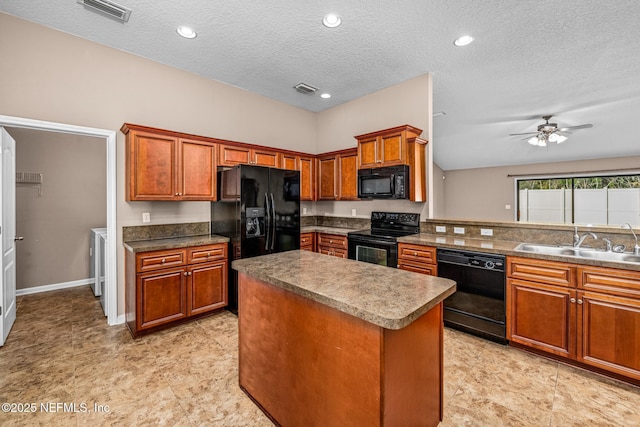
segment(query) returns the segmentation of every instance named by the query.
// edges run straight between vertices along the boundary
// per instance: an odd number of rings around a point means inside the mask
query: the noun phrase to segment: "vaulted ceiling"
[[[640,155],[640,138],[634,124],[640,117],[640,85],[637,74],[640,69],[640,39],[637,35],[640,10],[636,0],[482,0],[346,0],[340,1],[278,0],[254,2],[218,1],[116,0],[133,11],[126,24],[98,14],[71,0],[0,1],[0,11],[269,97],[315,113],[426,73],[433,73],[433,111],[446,113],[433,118],[433,158],[443,170],[636,155]],[[543,122],[541,116],[550,114],[561,128],[592,122],[594,128],[575,131],[566,142],[537,148],[509,133],[532,132]],[[329,11],[341,16],[342,26],[327,29],[321,21]],[[198,36],[190,41],[179,36],[175,30],[181,24],[194,28]],[[320,89],[312,96],[299,93],[292,88],[300,81]],[[466,47],[454,47],[453,40],[466,33],[476,40]],[[322,91],[332,94],[330,99],[319,98]]]

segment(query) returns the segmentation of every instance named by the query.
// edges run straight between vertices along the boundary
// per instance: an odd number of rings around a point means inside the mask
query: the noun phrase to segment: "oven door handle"
[[[390,186],[391,190],[391,196],[395,196],[396,193],[395,188],[395,174],[391,174],[390,176],[391,184]]]

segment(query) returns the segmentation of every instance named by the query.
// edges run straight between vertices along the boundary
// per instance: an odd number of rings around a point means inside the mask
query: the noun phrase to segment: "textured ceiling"
[[[89,11],[73,0],[0,0],[0,11],[279,100],[291,105],[317,112],[426,73],[433,73],[434,111],[445,111],[446,115],[434,117],[433,136],[434,159],[443,170],[634,155],[640,155],[640,137],[633,125],[640,119],[640,84],[636,73],[640,70],[640,39],[637,35],[640,12],[637,0],[396,0],[288,1],[116,0],[133,10],[129,22],[124,24]],[[533,131],[547,113],[562,127],[592,123],[594,128],[576,131],[567,142],[545,148],[534,147],[508,134]],[[333,94],[330,100],[297,93],[292,87],[301,81]],[[327,12],[339,13],[344,24],[336,29],[326,29],[320,21]],[[180,38],[174,30],[179,25],[191,25],[199,34],[193,41]],[[452,40],[463,34],[472,34],[477,40],[469,46],[456,49]]]

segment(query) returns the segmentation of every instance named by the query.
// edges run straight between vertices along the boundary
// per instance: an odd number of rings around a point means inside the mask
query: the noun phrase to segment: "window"
[[[640,226],[640,174],[623,175],[575,176],[566,177],[522,178],[516,178],[517,207],[517,220],[520,221],[569,224],[618,225],[629,223],[633,226]]]

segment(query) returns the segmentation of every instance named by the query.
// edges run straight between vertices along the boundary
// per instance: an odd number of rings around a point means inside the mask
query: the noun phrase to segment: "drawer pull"
[[[414,252],[413,255],[417,257],[418,256],[417,252]]]
[[[333,243],[333,240],[330,240],[329,243]]]
[[[211,254],[209,251],[207,254],[207,257],[210,257],[211,255]]]
[[[165,257],[164,259],[163,257],[161,260],[161,263],[165,263],[166,261]]]

